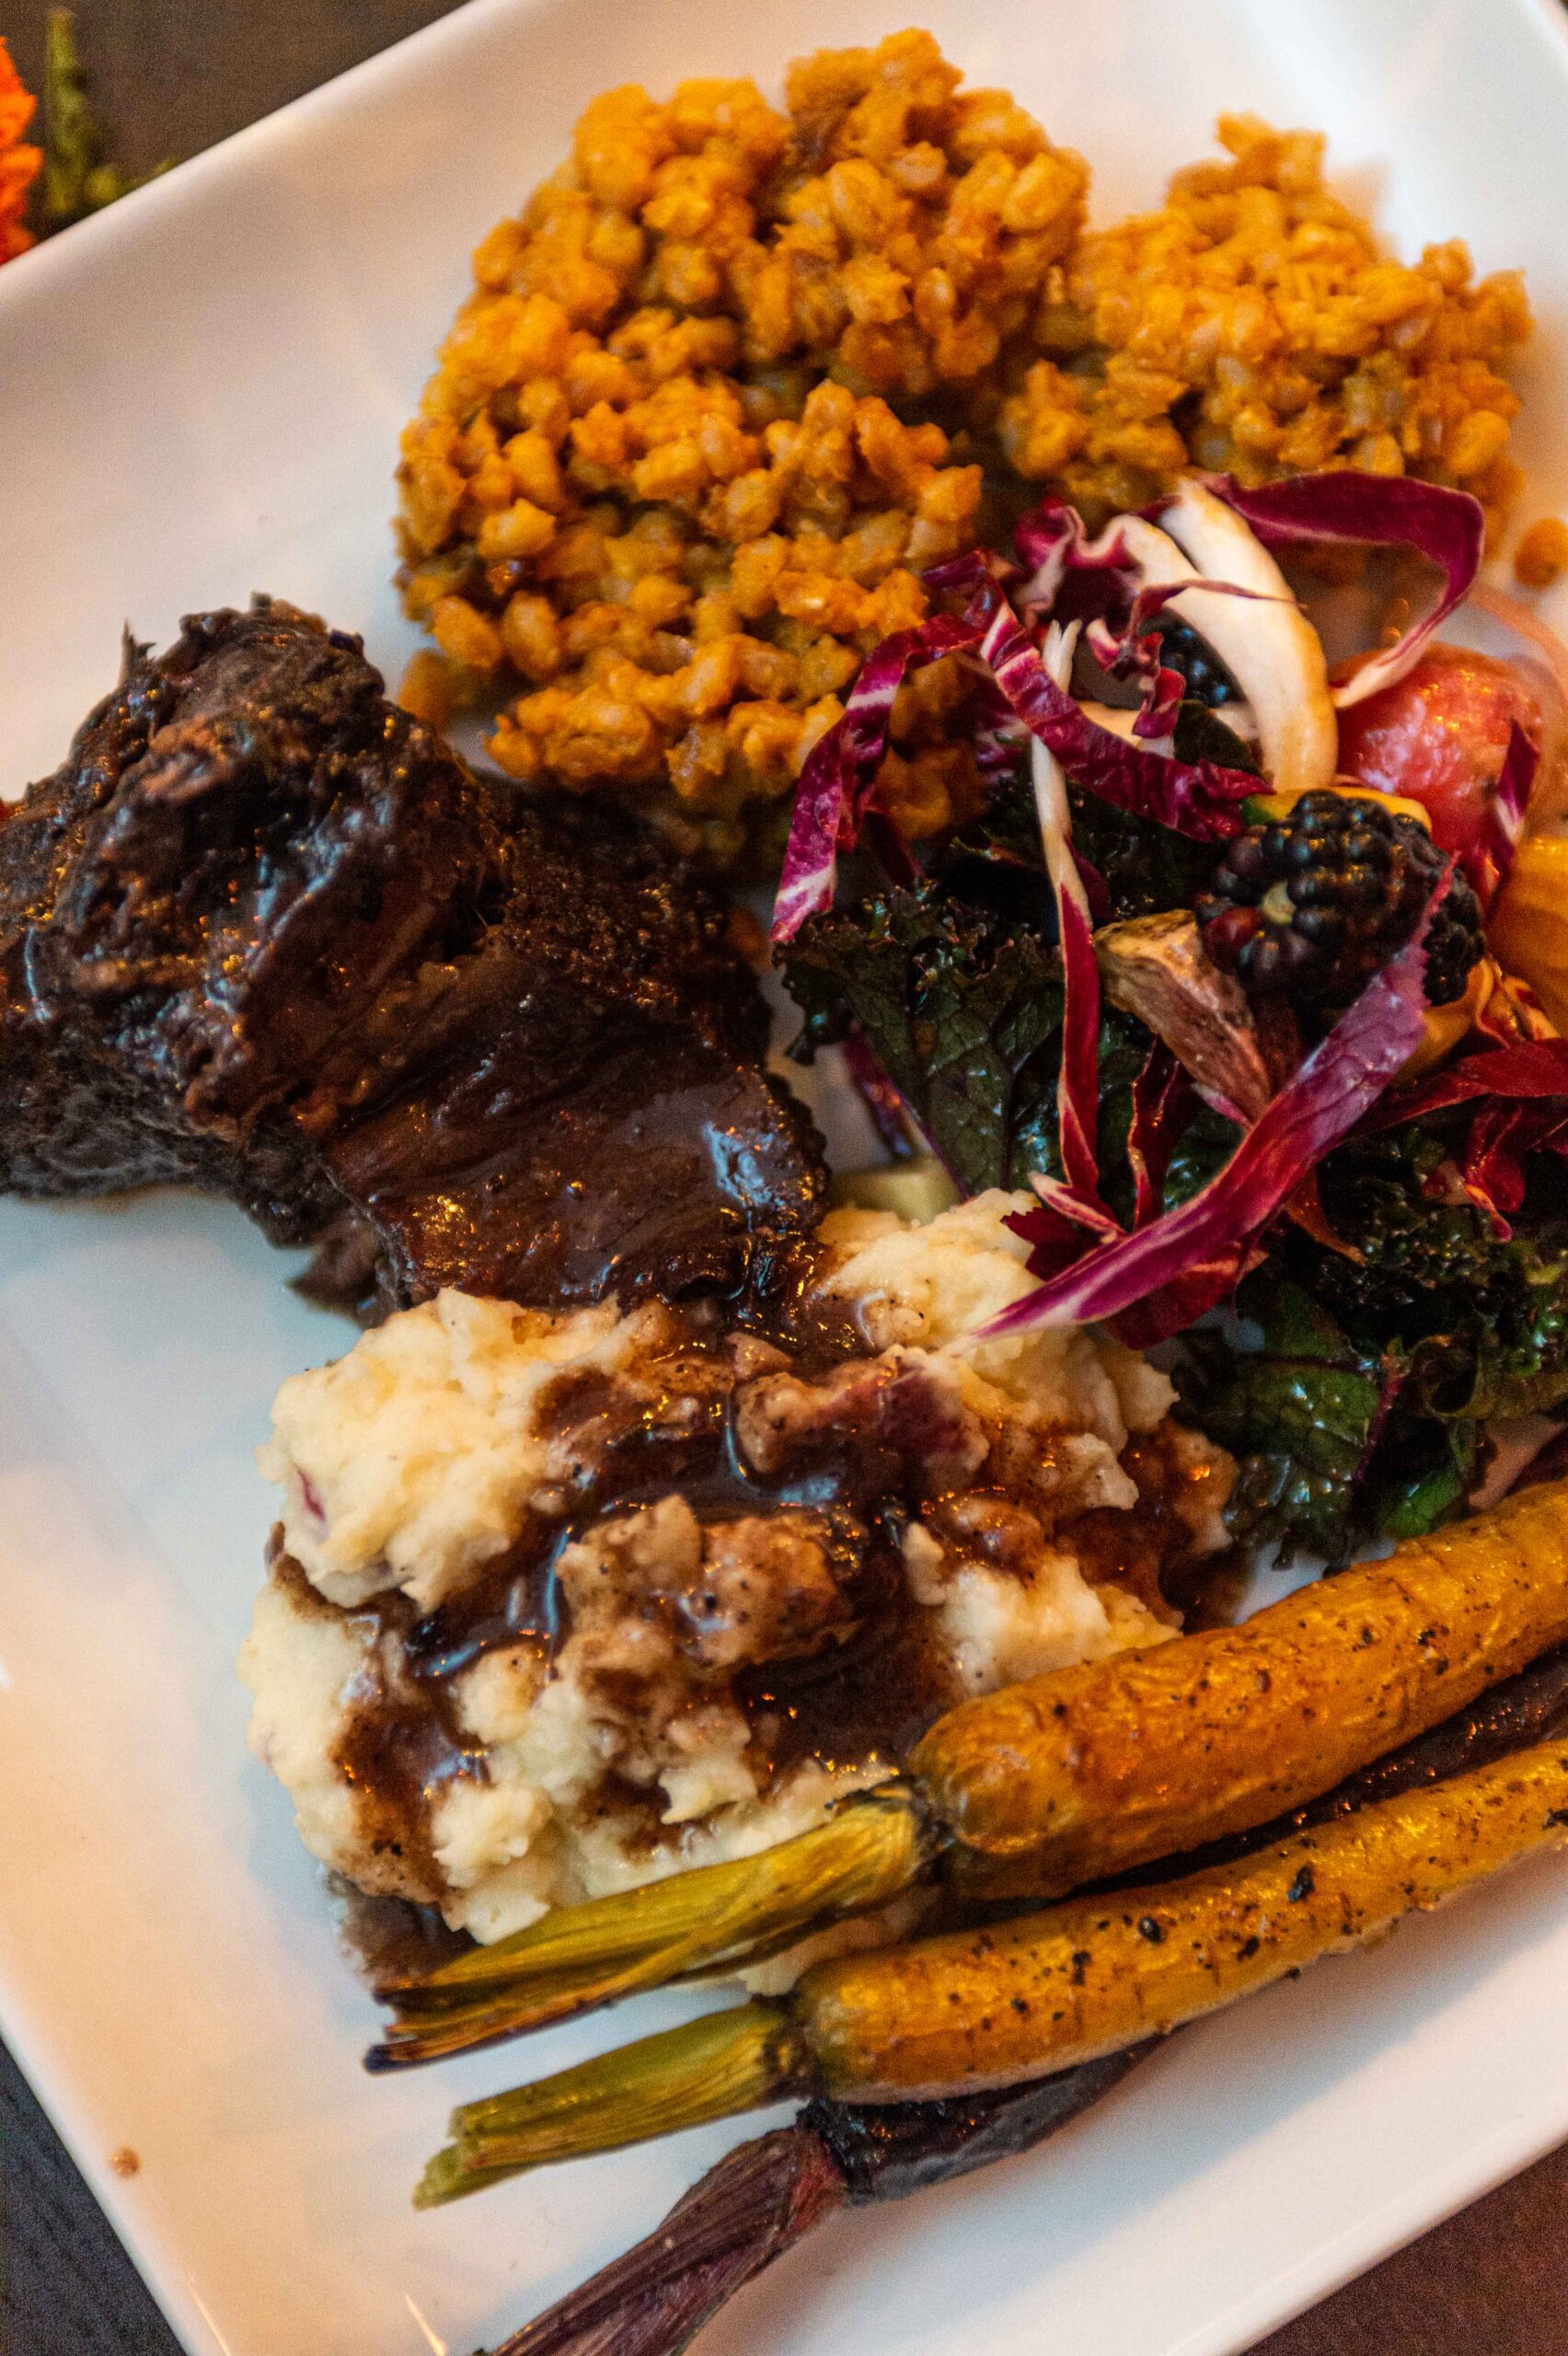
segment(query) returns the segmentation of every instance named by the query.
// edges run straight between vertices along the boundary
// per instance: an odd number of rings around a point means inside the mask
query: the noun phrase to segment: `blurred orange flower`
[[[36,101],[25,89],[12,62],[4,37],[0,35],[0,264],[26,249],[35,241],[22,222],[29,189],[43,163],[40,149],[23,143],[22,134],[34,114]]]

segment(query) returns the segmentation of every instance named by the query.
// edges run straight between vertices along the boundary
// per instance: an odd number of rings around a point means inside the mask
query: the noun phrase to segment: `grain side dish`
[[[399,530],[404,602],[434,642],[410,667],[403,700],[438,724],[462,704],[500,705],[490,749],[517,780],[617,791],[721,858],[776,853],[783,803],[871,647],[930,610],[921,571],[1004,527],[1032,491],[1062,491],[1094,523],[1147,502],[1193,464],[1246,482],[1338,464],[1463,486],[1496,512],[1513,486],[1505,445],[1517,401],[1502,370],[1530,322],[1516,274],[1475,280],[1461,243],[1430,247],[1412,267],[1384,256],[1368,225],[1324,187],[1321,138],[1230,115],[1218,125],[1226,158],[1177,174],[1163,208],[1098,230],[1088,223],[1089,167],[1000,91],[967,90],[928,33],[905,31],[869,50],[822,52],[790,68],[782,111],[747,80],[692,80],[662,104],[633,86],[608,92],[585,110],[568,161],[476,251],[475,283],[403,441]],[[982,799],[955,666],[939,665],[904,692],[880,787],[883,809],[904,836],[922,839],[974,814]]]

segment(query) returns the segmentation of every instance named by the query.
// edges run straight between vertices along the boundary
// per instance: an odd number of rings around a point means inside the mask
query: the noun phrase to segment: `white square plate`
[[[372,2010],[344,1965],[283,1796],[244,1752],[245,1698],[231,1669],[257,1585],[269,1503],[248,1461],[277,1380],[349,1338],[282,1289],[284,1269],[236,1212],[159,1196],[120,1207],[0,1208],[0,2017],[15,2048],[190,2350],[216,2356],[409,2356],[496,2339],[643,2232],[732,2135],[724,2130],[513,2183],[455,2210],[416,2218],[406,2196],[451,2102],[625,2033],[596,2022],[532,2050],[375,2084],[357,2066]],[[393,445],[466,281],[468,247],[559,158],[580,105],[611,82],[748,70],[775,87],[786,59],[819,44],[874,39],[904,19],[885,0],[479,0],[461,13],[4,271],[0,291],[0,789],[47,771],[114,672],[121,624],[166,641],[182,612],[272,589],[359,630],[394,675],[409,643],[386,581]],[[1335,1965],[1185,2037],[1055,2147],[902,2208],[835,2223],[710,2332],[705,2356],[1178,2356],[1233,2351],[1568,2133],[1568,1874],[1547,1860],[1352,1965]],[[1402,248],[1460,233],[1483,268],[1524,263],[1541,318],[1521,436],[1534,514],[1568,504],[1568,23],[1550,0],[928,0],[917,12],[976,80],[1005,83],[1093,164],[1100,215],[1155,198],[1169,168],[1205,153],[1222,106],[1326,128],[1336,165]]]

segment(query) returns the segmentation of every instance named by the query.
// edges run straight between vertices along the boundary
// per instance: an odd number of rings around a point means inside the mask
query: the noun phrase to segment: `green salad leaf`
[[[1237,1455],[1241,1468],[1228,1514],[1233,1534],[1247,1543],[1276,1542],[1286,1561],[1301,1550],[1338,1563],[1354,1544],[1359,1474],[1373,1441],[1387,1392],[1400,1371],[1396,1363],[1357,1345],[1305,1287],[1288,1278],[1271,1262],[1240,1287],[1236,1305],[1245,1339],[1208,1333],[1193,1337],[1191,1362],[1182,1382],[1184,1404],[1204,1429]]]
[[[1284,1218],[1265,1240],[1269,1256],[1239,1290],[1235,1317],[1206,1322],[1183,1338],[1183,1410],[1240,1462],[1228,1519],[1237,1539],[1339,1564],[1370,1538],[1417,1535],[1461,1511],[1484,1472],[1492,1421],[1568,1409],[1568,1195],[1562,1161],[1540,1150],[1526,1158],[1526,1199],[1507,1229],[1466,1192],[1461,1174],[1471,1112],[1455,1107],[1403,1127],[1346,1140],[1317,1170],[1321,1210],[1341,1248]],[[1028,780],[999,779],[983,819],[940,850],[930,876],[811,919],[784,952],[784,976],[805,1018],[796,1054],[859,1033],[901,1092],[955,1184],[966,1193],[1022,1186],[1033,1172],[1059,1175],[1056,1099],[1063,996],[1053,907]],[[1117,919],[1189,907],[1211,873],[1216,850],[1073,791],[1074,842],[1095,869]],[[1098,1151],[1102,1197],[1125,1226],[1133,1220],[1135,1189],[1126,1152],[1135,1084],[1154,1043],[1138,1020],[1106,1006],[1101,1022]],[[1165,1207],[1185,1202],[1216,1173],[1238,1142],[1234,1125],[1200,1106],[1178,1136],[1164,1181]]]
[[[1063,993],[1055,950],[1037,933],[994,910],[964,904],[928,881],[912,891],[890,890],[857,906],[808,920],[785,953],[785,980],[806,1019],[794,1052],[803,1059],[857,1026],[916,1114],[935,1149],[965,1192],[1023,1185],[1032,1171],[1058,1172],[1055,1099]],[[1101,1153],[1106,1169],[1124,1168],[1132,1085],[1150,1048],[1149,1034],[1131,1018],[1107,1009],[1101,1030]]]
[[[1090,794],[1070,791],[1074,844],[1096,869],[1106,884],[1115,918],[1134,918],[1192,905],[1213,873],[1216,857],[1215,845],[1192,840],[1152,820],[1130,815]]]
[[[1436,1126],[1414,1126],[1343,1147],[1323,1165],[1320,1191],[1326,1215],[1359,1257],[1323,1253],[1319,1282],[1351,1330],[1400,1334],[1411,1351],[1410,1389],[1426,1414],[1453,1422],[1548,1412],[1568,1399],[1568,1217],[1564,1217],[1562,1165],[1552,1157],[1538,1157],[1523,1210],[1506,1235],[1456,1185],[1451,1140]]]
[[[1262,777],[1262,769],[1252,746],[1225,722],[1218,710],[1200,698],[1188,696],[1179,704],[1171,739],[1174,756],[1182,761],[1194,762],[1205,760]]]
[[[1133,918],[1191,905],[1211,878],[1218,853],[1215,844],[1195,841],[1155,821],[1125,812],[1085,791],[1068,788],[1074,844],[1105,883],[1115,918]],[[1012,774],[995,782],[986,812],[948,847],[935,872],[960,898],[991,899],[1007,882],[1037,874],[1042,898],[1049,893],[1041,857],[1039,824],[1028,778]],[[1251,766],[1241,741],[1221,727],[1220,733],[1244,757],[1234,766]],[[1183,756],[1225,759],[1227,755],[1211,745]],[[997,868],[988,886],[982,862],[988,859]]]
[[[1183,1388],[1186,1412],[1242,1460],[1228,1519],[1239,1539],[1273,1540],[1340,1562],[1362,1538],[1420,1535],[1458,1512],[1482,1474],[1487,1422],[1568,1406],[1568,1222],[1554,1214],[1562,1179],[1555,1162],[1535,1174],[1529,1213],[1507,1236],[1454,1184],[1453,1140],[1437,1128],[1412,1127],[1347,1143],[1326,1160],[1319,1174],[1322,1208],[1350,1252],[1333,1253],[1294,1229],[1280,1233],[1269,1261],[1237,1295],[1245,1326],[1193,1336]]]
[[[1366,1484],[1365,1521],[1371,1535],[1395,1540],[1424,1535],[1458,1514],[1481,1475],[1482,1427],[1470,1420],[1422,1424],[1405,1415],[1395,1427],[1393,1439],[1404,1441],[1406,1454],[1415,1461],[1401,1470],[1385,1469]]]

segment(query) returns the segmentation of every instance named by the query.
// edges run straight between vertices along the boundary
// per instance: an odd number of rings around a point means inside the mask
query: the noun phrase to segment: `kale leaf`
[[[1195,763],[1205,760],[1262,777],[1261,768],[1253,748],[1220,717],[1217,710],[1200,698],[1188,696],[1180,702],[1172,733],[1172,748],[1177,759]]]
[[[1408,1389],[1426,1414],[1454,1422],[1550,1411],[1568,1398],[1568,1222],[1562,1215],[1562,1170],[1553,1157],[1537,1157],[1523,1210],[1506,1235],[1454,1184],[1451,1143],[1439,1127],[1412,1126],[1346,1145],[1323,1164],[1320,1189],[1326,1214],[1358,1257],[1323,1253],[1318,1267],[1318,1284],[1351,1331],[1400,1334],[1412,1353]]]
[[[1130,814],[1090,793],[1069,790],[1074,844],[1101,875],[1109,893],[1113,917],[1126,919],[1192,906],[1213,874],[1222,846],[1193,840],[1153,820]]]
[[[1416,1345],[1411,1374],[1429,1412],[1436,1415],[1482,1420],[1551,1412],[1568,1398],[1568,1251],[1542,1249],[1542,1239],[1517,1233],[1493,1253],[1485,1290],[1451,1317],[1447,1330],[1427,1335]]]
[[[1069,788],[1074,843],[1105,880],[1114,918],[1125,919],[1192,906],[1208,884],[1223,847],[1193,839],[1152,820],[1125,812],[1089,792]],[[1249,746],[1205,704],[1189,697],[1180,706],[1172,742],[1179,758],[1191,761],[1208,760],[1256,773],[1257,763]]]
[[[1108,886],[1113,918],[1128,918],[1191,906],[1209,882],[1223,847],[1193,840],[1155,821],[1123,811],[1089,791],[1068,788],[1074,843]],[[1054,917],[1041,852],[1038,817],[1028,776],[1020,771],[996,780],[985,812],[945,848],[934,871],[944,887],[961,898],[1028,917],[1054,937]],[[1229,743],[1246,753],[1239,739],[1221,729]]]
[[[1200,1105],[1172,1149],[1162,1192],[1162,1207],[1170,1210],[1186,1202],[1216,1175],[1231,1156],[1243,1133],[1238,1125],[1207,1107]]]
[[[806,1019],[795,1053],[804,1057],[857,1025],[926,1130],[934,1148],[966,1191],[1021,1184],[1029,1169],[1043,1167],[1046,1133],[1053,1124],[1063,991],[1053,952],[1035,934],[1009,928],[992,911],[966,907],[927,883],[912,891],[892,890],[855,907],[829,912],[804,925],[786,953],[784,977]]]
[[[1357,1481],[1373,1439],[1394,1368],[1355,1344],[1304,1287],[1282,1276],[1271,1262],[1240,1287],[1235,1306],[1246,1328],[1193,1334],[1182,1379],[1183,1405],[1198,1424],[1239,1458],[1241,1469],[1227,1516],[1234,1536],[1245,1543],[1278,1542],[1284,1561],[1303,1549],[1332,1563],[1345,1559],[1355,1541]]]
[[[1063,989],[1055,949],[1033,930],[1010,922],[996,909],[966,905],[929,882],[808,920],[785,953],[784,978],[806,1019],[793,1052],[804,1058],[857,1025],[924,1127],[934,1148],[965,1192],[1022,1185],[1032,1171],[1059,1172],[1055,1116]],[[1132,1085],[1150,1046],[1149,1035],[1134,1019],[1107,1009],[1101,1031],[1101,1151],[1107,1167],[1124,1170]]]
[[[1320,1206],[1343,1250],[1283,1219],[1269,1237],[1269,1257],[1237,1295],[1239,1316],[1185,1336],[1183,1411],[1238,1455],[1241,1470],[1228,1517],[1236,1538],[1342,1563],[1368,1537],[1417,1535],[1461,1511],[1484,1466],[1489,1421],[1568,1408],[1568,1216],[1562,1162],[1541,1152],[1528,1160],[1526,1199],[1508,1234],[1465,1194],[1459,1176],[1468,1112],[1344,1142],[1319,1168]],[[1000,780],[984,818],[944,849],[932,876],[811,920],[785,953],[784,976],[805,1018],[798,1056],[859,1029],[898,1088],[964,1191],[1020,1186],[1037,1170],[1058,1174],[1056,1102],[1063,995],[1052,905],[1027,782]],[[1074,791],[1074,839],[1102,876],[1117,918],[1189,906],[1211,872],[1216,850]],[[1108,1008],[1101,1017],[1098,1147],[1104,1199],[1129,1224],[1135,1193],[1125,1151],[1134,1085],[1152,1043],[1141,1022]],[[1179,1138],[1164,1184],[1167,1207],[1184,1202],[1216,1172],[1236,1145],[1235,1126],[1205,1107]]]
[[[1397,1410],[1378,1449],[1379,1462],[1366,1481],[1362,1519],[1370,1535],[1396,1540],[1424,1535],[1459,1513],[1481,1475],[1482,1426],[1474,1420],[1444,1421]]]
[[[1240,1540],[1275,1539],[1339,1562],[1366,1536],[1405,1537],[1427,1531],[1461,1510],[1481,1472],[1489,1420],[1557,1409],[1568,1403],[1568,1225],[1554,1212],[1562,1180],[1554,1163],[1535,1173],[1526,1213],[1506,1236],[1452,1184],[1454,1138],[1417,1126],[1346,1143],[1320,1170],[1320,1199],[1349,1253],[1331,1251],[1296,1229],[1281,1230],[1269,1262],[1241,1288],[1237,1303],[1249,1326],[1192,1336],[1183,1392],[1186,1411],[1242,1459],[1228,1519]]]

